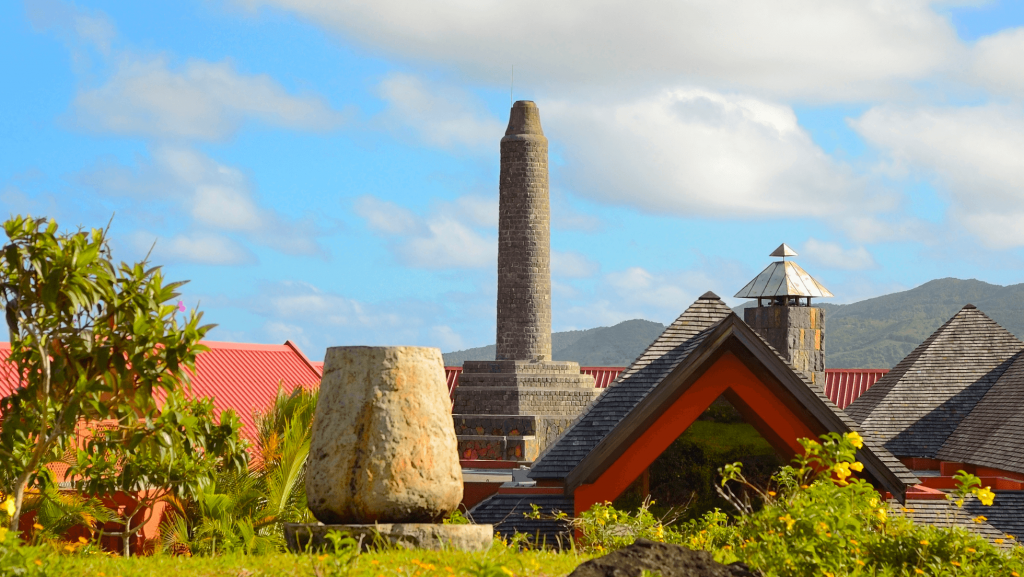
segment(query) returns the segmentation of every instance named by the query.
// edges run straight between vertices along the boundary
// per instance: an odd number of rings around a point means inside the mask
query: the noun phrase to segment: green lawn
[[[50,557],[46,575],[54,577],[172,577],[195,576],[253,577],[267,575],[323,577],[346,574],[343,568],[336,565],[336,557],[329,555],[303,554],[299,555],[283,553],[259,556],[234,555],[189,558],[160,555],[127,559],[109,556],[70,555]],[[354,577],[404,577],[451,576],[505,577],[509,571],[518,576],[554,577],[568,574],[580,563],[593,556],[535,551],[516,552],[511,548],[497,543],[486,553],[414,551],[369,552],[356,557],[348,574]]]

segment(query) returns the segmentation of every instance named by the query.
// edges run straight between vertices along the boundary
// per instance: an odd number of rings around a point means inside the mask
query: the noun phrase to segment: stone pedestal
[[[764,307],[753,307],[744,309],[744,321],[781,354],[788,362],[804,373],[811,382],[825,387],[825,341],[824,337],[825,321],[824,310],[816,307],[775,305]]]
[[[593,377],[580,373],[578,363],[545,361],[466,361],[455,394],[453,414],[460,458],[464,460],[504,460],[526,464],[534,461],[542,450],[568,427],[575,419],[601,392],[595,388]]]
[[[333,544],[325,537],[329,531],[337,531],[355,539],[364,550],[375,544],[376,539],[385,539],[389,544],[409,549],[484,551],[489,549],[493,541],[494,530],[492,525],[452,525],[412,523],[408,524],[344,525],[300,524],[289,523],[284,525],[285,540],[290,551],[297,552],[304,552],[330,550]]]

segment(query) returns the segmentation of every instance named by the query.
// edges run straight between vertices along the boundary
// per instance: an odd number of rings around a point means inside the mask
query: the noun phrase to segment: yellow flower
[[[34,562],[37,566],[41,566],[42,565],[42,561],[38,559],[35,559]]]
[[[856,562],[859,565],[864,566],[865,564],[866,563],[859,559],[857,559]]]
[[[795,524],[795,520],[787,513],[786,515],[778,518],[779,520],[785,522],[787,530],[791,530],[794,524]]]
[[[0,527],[0,542],[4,541],[6,538],[8,532],[7,528]]]
[[[833,467],[833,471],[838,479],[837,483],[844,486],[847,484],[846,479],[847,477],[851,476],[850,463],[844,462],[838,462]]]
[[[875,513],[876,515],[880,521],[885,521],[887,517],[887,512],[885,508],[881,507],[877,509],[876,508]]]
[[[835,577],[835,575],[831,572],[825,571],[824,573],[824,577]]]
[[[846,434],[846,437],[854,447],[859,449],[863,447],[863,441],[861,436],[856,432],[851,432]]]
[[[920,544],[925,546],[929,545],[929,542],[926,540],[922,540],[921,539]]]
[[[37,522],[33,524],[33,528],[34,528],[38,530],[43,530],[44,528],[42,525]]]
[[[1019,573],[1012,571],[1011,574],[1012,577],[1020,577]]]
[[[858,461],[856,461],[850,464],[851,471],[852,470],[858,472],[862,472],[863,470],[863,464]]]
[[[8,516],[13,516],[15,512],[15,502],[13,497],[4,501],[1,506]]]
[[[85,537],[81,536],[78,539],[79,542],[87,545],[88,541]]]
[[[994,543],[998,544],[1002,544],[1004,541],[1004,539],[1000,539],[1002,538],[998,539],[993,539]]]
[[[914,568],[915,574],[924,574],[924,571],[919,568]]]
[[[771,498],[772,497],[776,496],[776,492],[772,491],[768,491],[767,495],[768,494]]]
[[[982,503],[983,505],[990,506],[992,505],[995,495],[990,489],[987,485],[986,488],[978,489],[976,493],[978,498]]]
[[[959,567],[961,566],[959,562],[955,561],[950,561],[951,565],[953,565],[957,567]]]
[[[977,549],[971,548],[970,547],[965,550],[969,553],[975,553]]]
[[[974,523],[982,523],[988,520],[987,519],[984,515],[980,515],[972,519]]]

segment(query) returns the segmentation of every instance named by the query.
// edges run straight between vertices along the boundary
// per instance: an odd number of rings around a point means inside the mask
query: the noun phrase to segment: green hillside
[[[666,325],[646,320],[636,319],[622,322],[611,327],[598,327],[593,329],[552,333],[552,359],[577,362],[582,366],[628,366],[664,329]],[[494,360],[495,345],[487,346],[443,354],[445,366],[461,366],[465,360]]]
[[[976,280],[946,278],[931,281],[911,290],[882,296],[846,305],[816,304],[826,310],[826,363],[828,368],[891,368],[967,303],[973,304],[998,323],[1024,340],[1024,284],[1005,286],[995,285]],[[624,322],[614,326],[552,334],[553,359],[577,361],[583,366],[627,366],[664,330],[663,324],[638,319]],[[464,360],[493,360],[494,345],[444,354],[445,365],[461,365]],[[742,317],[742,308],[753,305],[749,303],[735,309]]]
[[[913,289],[844,305],[819,304],[826,312],[826,364],[828,368],[891,368],[966,304],[971,303],[1019,338],[1024,337],[1024,284],[1005,286],[995,285],[976,280],[945,278],[931,281]]]

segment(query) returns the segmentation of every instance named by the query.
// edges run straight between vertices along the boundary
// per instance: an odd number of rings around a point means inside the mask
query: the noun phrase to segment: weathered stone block
[[[441,355],[438,349],[418,347],[334,347],[327,350],[319,399],[314,418],[306,479],[308,506],[317,519],[325,523],[424,522],[437,520],[455,509],[462,498],[462,477]]]

